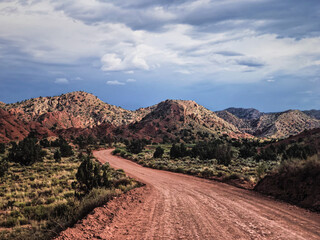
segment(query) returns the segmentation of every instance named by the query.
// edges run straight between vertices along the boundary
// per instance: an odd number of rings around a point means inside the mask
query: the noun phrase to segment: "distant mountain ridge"
[[[257,137],[282,138],[285,138],[291,135],[295,135],[303,131],[320,127],[320,120],[315,117],[318,111],[316,110],[310,111],[288,110],[283,112],[273,113],[263,113],[255,109],[251,108],[247,109],[241,108],[228,108],[228,109],[221,111],[216,112],[218,116],[238,127],[242,131],[253,135]]]
[[[258,110],[253,108],[237,108],[231,107],[233,108],[228,108],[224,110],[232,114],[241,119],[249,119],[247,120],[257,119],[264,114]]]
[[[320,110],[319,110],[311,109],[313,110],[308,110],[302,111],[302,112],[311,117],[313,117],[319,120],[320,120]]]
[[[107,135],[128,138],[132,137],[155,139],[159,141],[166,139],[182,139],[186,141],[198,140],[208,135],[226,135],[237,138],[259,137],[284,138],[301,132],[305,130],[320,127],[320,121],[317,117],[320,111],[316,110],[305,111],[291,110],[279,113],[264,113],[252,108],[229,108],[223,111],[214,112],[209,110],[193,101],[185,100],[167,100],[152,106],[131,111],[105,103],[93,95],[82,91],[78,91],[51,97],[44,97],[34,98],[11,104],[0,103],[1,115],[2,122],[0,126],[1,141],[19,140],[31,131],[36,130],[44,135],[62,134],[66,136],[89,135],[100,137]],[[15,133],[10,136],[8,129]]]

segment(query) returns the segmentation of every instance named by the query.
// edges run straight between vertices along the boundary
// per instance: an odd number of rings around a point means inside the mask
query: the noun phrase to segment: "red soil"
[[[127,160],[111,155],[112,150],[94,151],[95,156],[103,163],[108,162],[115,168],[122,168],[131,176],[147,184],[147,186],[128,193],[112,201],[102,208],[98,208],[85,219],[75,226],[62,233],[58,239],[225,239],[320,239],[320,215],[289,204],[277,201],[254,192],[234,187],[226,184],[185,175],[146,168]]]

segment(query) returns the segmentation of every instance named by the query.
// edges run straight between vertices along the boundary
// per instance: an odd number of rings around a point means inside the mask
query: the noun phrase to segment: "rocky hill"
[[[172,139],[181,138],[185,140],[193,140],[201,137],[202,134],[206,134],[221,135],[226,134],[232,137],[238,138],[239,137],[252,137],[248,134],[244,134],[235,126],[218,117],[215,113],[207,109],[193,101],[177,100],[166,100],[153,107],[152,111],[141,120],[131,124],[127,127],[131,130],[130,132],[137,136],[148,136],[153,139],[155,138],[159,141],[164,137]]]
[[[131,111],[105,103],[93,95],[82,91],[78,91],[51,97],[39,97],[11,104],[0,103],[0,109],[3,109],[1,118],[3,123],[0,127],[3,141],[21,139],[32,130],[31,126],[38,131],[48,134],[61,134],[67,137],[83,135],[101,137],[106,135],[129,138],[134,137],[156,139],[160,142],[163,138],[167,140],[178,139],[189,141],[205,139],[209,136],[226,135],[236,138],[257,136],[258,137],[283,138],[299,133],[306,129],[310,129],[320,127],[320,120],[309,116],[299,110],[292,110],[280,113],[272,113],[268,114],[262,113],[255,109],[231,108],[214,113],[193,101],[175,100],[167,100],[153,106]],[[307,114],[317,116],[315,110]]]
[[[254,134],[254,131],[251,125],[251,121],[247,119],[242,119],[234,115],[226,110],[222,111],[220,111],[216,112],[217,116],[218,116],[223,119],[227,122],[237,127],[240,131],[250,134]]]
[[[31,121],[27,123],[22,121],[18,119],[13,115],[6,111],[0,108],[0,142],[8,142],[12,140],[21,140],[25,138],[31,131],[36,133],[37,135],[42,136],[54,136],[54,133],[53,133],[48,129],[42,126],[39,123]]]
[[[49,97],[43,97],[35,98],[12,104],[6,105],[6,110],[20,119],[26,122],[33,121],[39,122],[43,126],[52,130],[60,129],[93,127],[105,123],[111,123],[116,126],[118,126],[130,123],[139,119],[139,114],[143,114],[143,112],[135,112],[127,110],[105,103],[93,95],[82,91],[78,91],[60,95],[61,96]]]
[[[316,119],[310,117],[298,110],[291,110],[279,113],[265,114],[258,119],[253,126],[255,127],[255,131],[254,135],[259,136],[275,138],[285,138],[291,135],[295,135],[305,130],[316,128],[320,128],[320,121]]]
[[[320,128],[320,122],[318,119],[309,116],[303,112],[296,110],[289,110],[284,112],[276,113],[262,113],[257,110],[253,109],[240,109],[230,108],[223,111],[217,112],[217,115],[222,118],[226,121],[238,127],[240,131],[248,133],[258,137],[281,138],[285,138],[299,133],[305,130],[316,128]],[[236,115],[232,114],[233,111]]]
[[[259,111],[259,110],[252,108],[229,108],[224,110],[232,114],[241,119],[249,119],[247,120],[257,119],[264,114]]]
[[[312,109],[314,110],[307,110],[302,112],[311,117],[317,118],[316,119],[320,120],[320,110],[316,110]]]

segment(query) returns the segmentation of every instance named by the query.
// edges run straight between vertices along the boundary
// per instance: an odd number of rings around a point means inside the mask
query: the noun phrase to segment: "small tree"
[[[170,157],[172,158],[176,158],[180,155],[180,151],[176,144],[173,144],[170,150]]]
[[[36,162],[42,161],[45,154],[45,152],[44,152],[39,144],[37,144],[37,139],[28,137],[23,140],[18,143],[20,144],[12,144],[12,147],[9,152],[8,156],[8,160],[13,162],[17,162],[23,165],[30,165]]]
[[[62,158],[63,157],[68,157],[73,155],[74,153],[71,146],[66,142],[63,142],[60,146],[60,150]]]
[[[122,177],[123,176],[122,174],[115,171],[111,168],[110,167],[108,163],[104,164],[101,168],[101,165],[90,158],[90,156],[86,156],[80,165],[76,174],[76,178],[79,184],[80,184],[80,188],[88,192],[94,188],[103,187],[110,187],[113,185],[113,181]]]
[[[184,144],[183,143],[179,144],[181,145],[173,144],[170,150],[170,157],[172,158],[176,158],[188,156],[188,151]]]
[[[54,152],[54,158],[56,162],[60,162],[61,160],[61,154],[59,150],[56,150],[55,154]]]
[[[156,158],[162,158],[162,157],[164,153],[164,149],[159,146],[156,148],[156,152],[155,150],[153,157]]]
[[[4,143],[0,143],[0,154],[6,153],[5,152],[5,144]]]
[[[133,140],[127,143],[127,147],[126,147],[128,151],[134,154],[137,154],[141,152],[144,148],[146,144],[145,143],[145,142],[139,139],[137,140]]]
[[[45,139],[40,140],[40,145],[43,147],[49,147],[50,145],[50,143],[47,138],[43,138]]]
[[[82,189],[83,187],[87,192],[91,190],[93,188],[94,184],[94,162],[89,158],[91,157],[86,157],[82,162],[80,165],[76,174],[76,178]]]
[[[217,148],[216,152],[219,165],[220,164],[224,164],[222,165],[228,166],[231,162],[233,155],[233,153],[231,147],[228,145],[219,145]]]
[[[8,162],[5,160],[4,159],[0,159],[0,178],[4,176],[6,173],[8,169]]]

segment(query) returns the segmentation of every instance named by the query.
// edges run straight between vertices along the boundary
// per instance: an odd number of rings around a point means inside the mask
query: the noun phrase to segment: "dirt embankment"
[[[146,168],[127,160],[111,155],[111,150],[96,151],[94,155],[103,163],[108,161],[112,167],[124,169],[129,175],[147,184],[147,186],[133,191],[109,203],[104,207],[97,209],[84,220],[74,227],[63,232],[58,239],[309,239],[320,239],[320,215],[285,203],[279,202],[254,192],[234,187],[226,184],[175,173]],[[136,197],[130,198],[130,194],[140,191]]]
[[[283,200],[297,205],[303,207],[316,211],[320,212],[320,161],[316,159],[311,159],[306,161],[300,160],[300,161],[284,163],[280,169],[276,172],[271,175],[267,176],[263,179],[255,186],[255,190],[264,194],[270,195]]]

